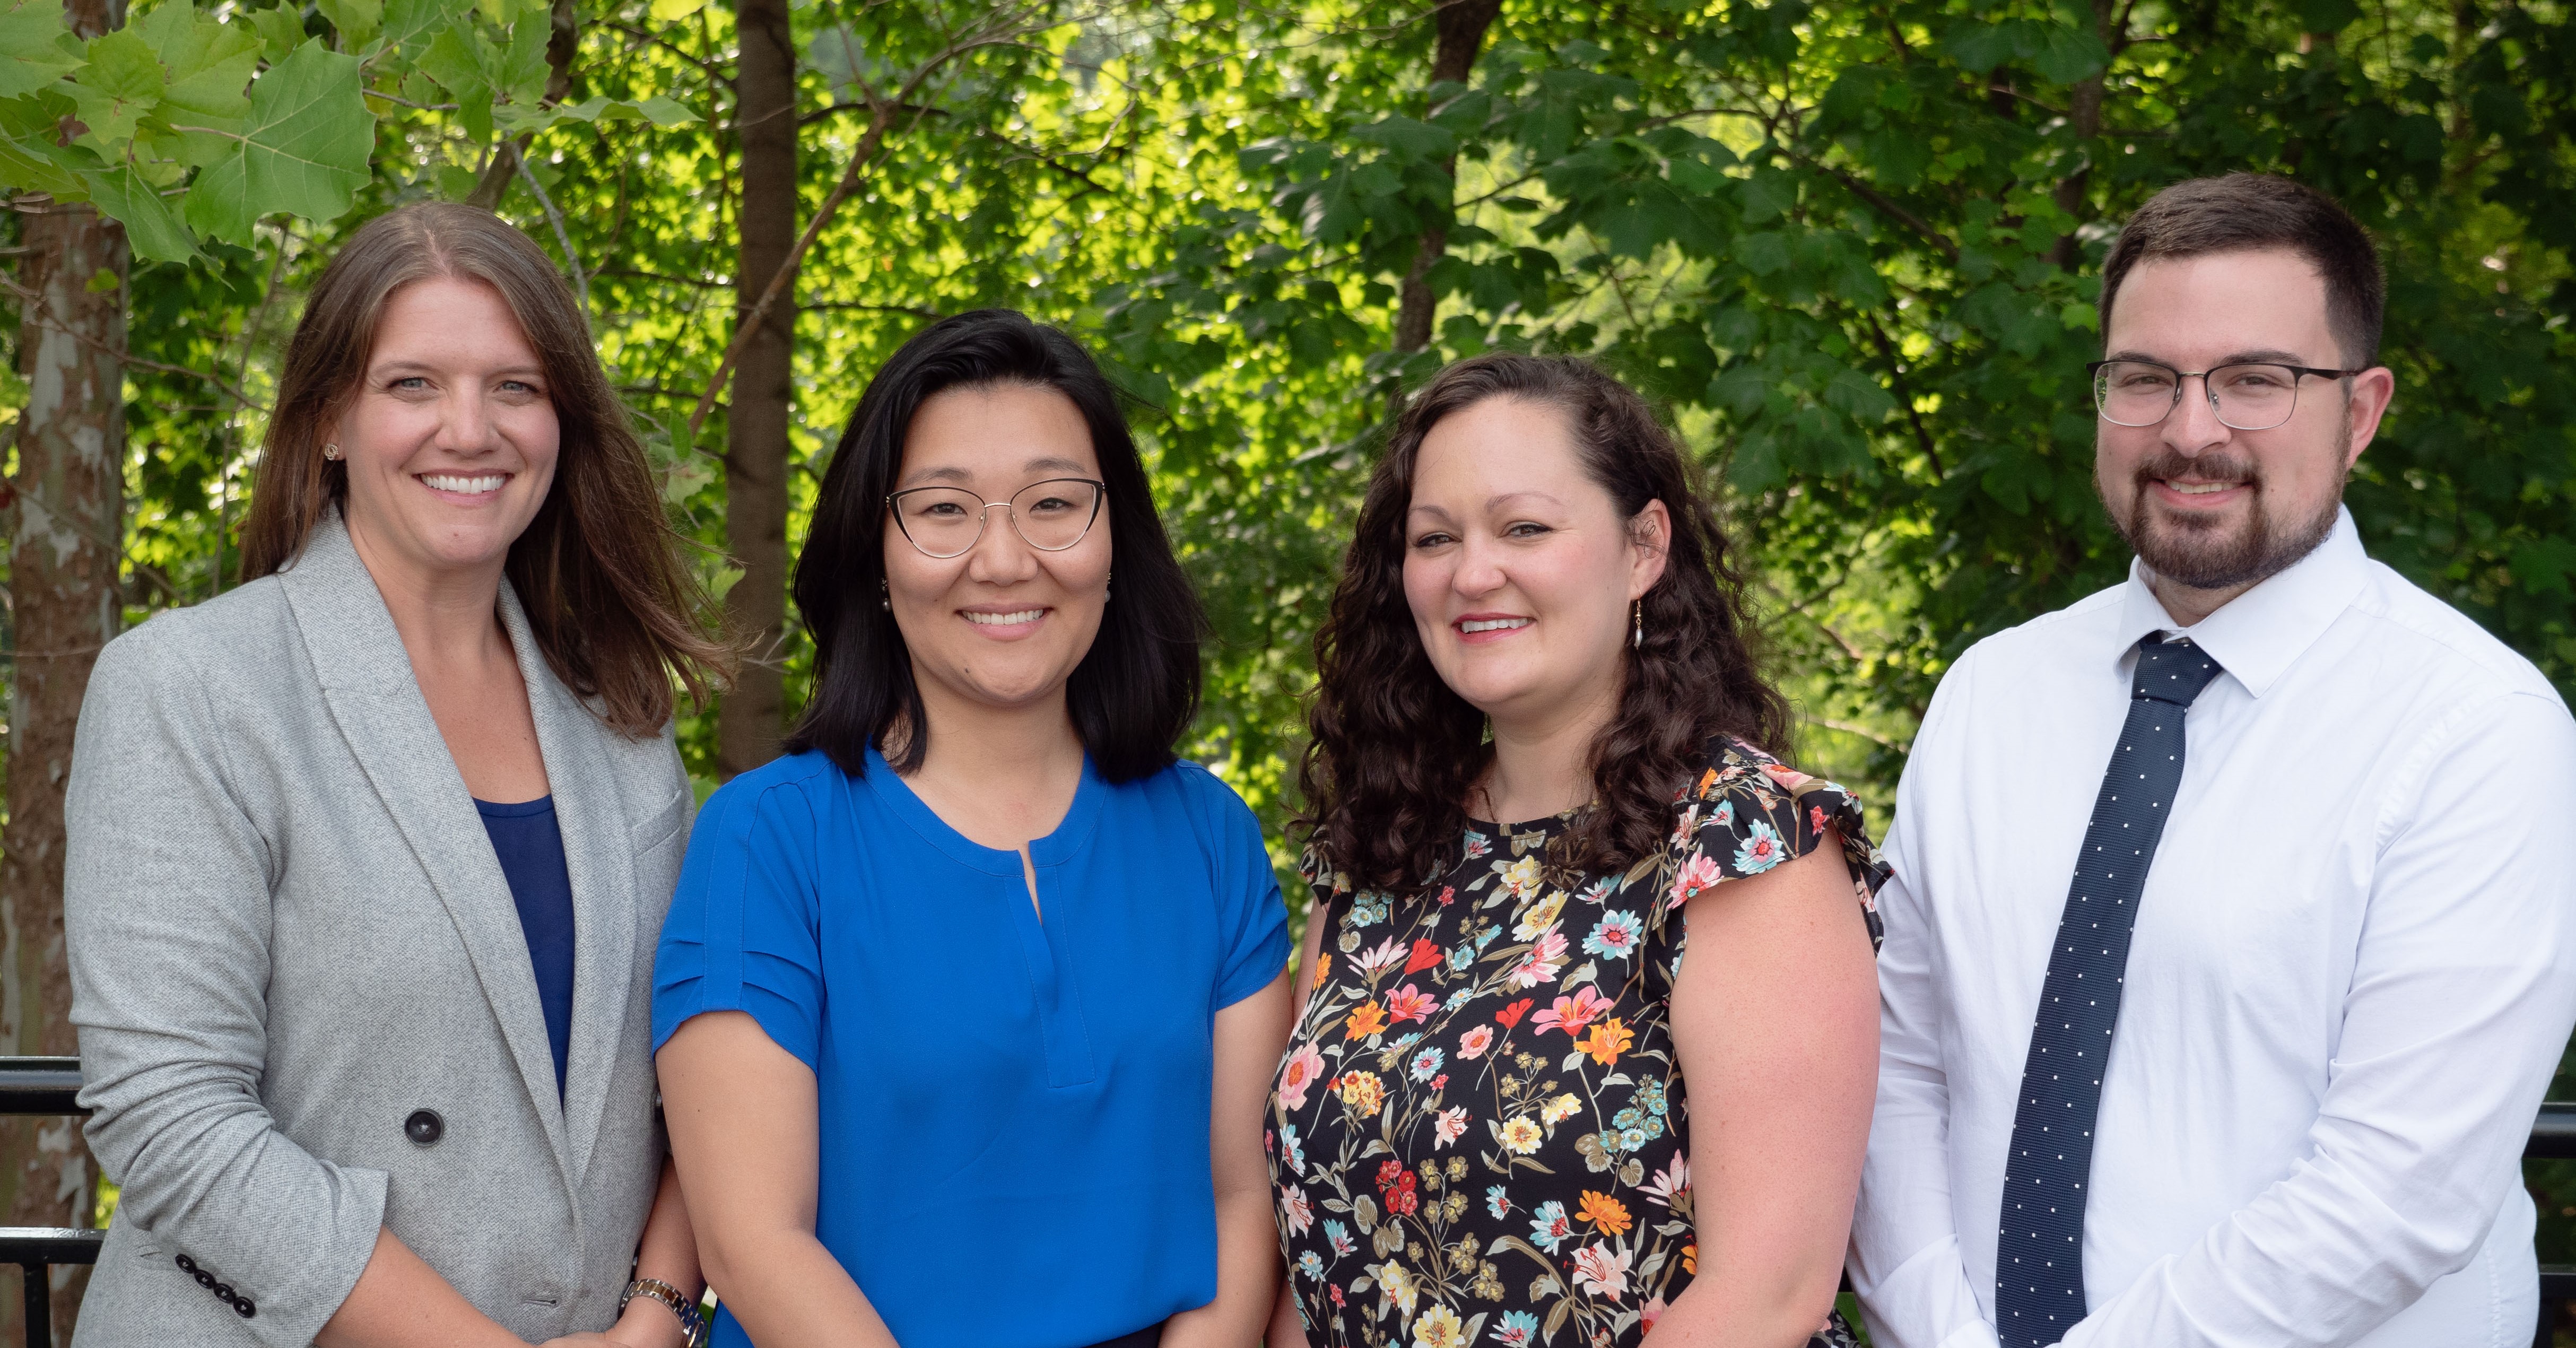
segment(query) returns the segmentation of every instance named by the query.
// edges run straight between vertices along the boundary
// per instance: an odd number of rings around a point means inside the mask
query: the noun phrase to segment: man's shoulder
[[[2375,626],[2374,639],[2398,643],[2462,696],[2524,694],[2559,701],[2559,693],[2536,665],[2451,604],[2411,582],[2393,569],[2375,560],[2369,563],[2370,578],[2351,603],[2351,611]]]
[[[2002,661],[2016,668],[2028,669],[2036,665],[2094,654],[2120,618],[2125,581],[2092,593],[2064,607],[1991,634],[1973,643],[1953,664],[1942,680],[1944,688],[1959,680],[1970,667]]]

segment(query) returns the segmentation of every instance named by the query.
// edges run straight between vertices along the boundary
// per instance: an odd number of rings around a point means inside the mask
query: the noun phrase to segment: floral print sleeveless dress
[[[1863,828],[1861,805],[1838,786],[1794,772],[1738,741],[1719,741],[1702,776],[1677,797],[1671,845],[1621,874],[1576,874],[1555,863],[1571,815],[1502,830],[1470,824],[1459,862],[1437,882],[1412,895],[1356,890],[1308,862],[1315,921],[1327,924],[1313,983],[1271,1100],[1270,1161],[1290,1286],[1313,1345],[1430,1348],[1636,1345],[1696,1273],[1687,1101],[1666,1017],[1684,940],[1676,909],[1707,887],[1764,872],[1838,833],[1874,943],[1880,930],[1873,897],[1887,874]],[[1845,1348],[1855,1340],[1837,1315],[1821,1326],[1810,1347]]]

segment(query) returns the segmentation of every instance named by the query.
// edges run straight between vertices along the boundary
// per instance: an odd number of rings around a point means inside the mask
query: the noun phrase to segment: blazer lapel
[[[551,1050],[526,944],[509,887],[476,809],[422,695],[389,612],[335,509],[317,525],[301,556],[280,578],[335,722],[458,930],[483,993],[569,1183],[574,1174],[562,1112],[557,1103]],[[581,871],[575,869],[575,893],[580,894]]]
[[[629,832],[611,783],[615,780],[600,737],[613,733],[554,676],[541,651],[512,588],[504,581],[500,610],[520,665],[547,770],[564,848],[575,912],[576,962],[564,1108],[571,1176],[579,1184],[601,1127],[616,1055],[621,1052],[634,964],[637,910]]]

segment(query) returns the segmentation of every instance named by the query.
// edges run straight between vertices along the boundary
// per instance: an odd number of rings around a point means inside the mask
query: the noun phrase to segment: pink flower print
[[[1322,1075],[1325,1069],[1323,1058],[1310,1040],[1302,1045],[1285,1061],[1281,1072],[1277,1093],[1281,1106],[1290,1111],[1302,1109],[1309,1089]]]
[[[1644,1328],[1651,1330],[1668,1308],[1666,1302],[1659,1296],[1647,1301],[1641,1309],[1641,1323]]]
[[[1456,893],[1454,886],[1445,886],[1438,898],[1439,904],[1444,907],[1452,905],[1455,901]]]
[[[1561,1030],[1570,1036],[1611,1009],[1614,1004],[1600,997],[1593,987],[1581,988],[1573,997],[1558,996],[1551,1008],[1540,1010],[1532,1018],[1532,1024],[1539,1033],[1552,1028]]]
[[[1576,1253],[1574,1264],[1575,1282],[1583,1289],[1614,1302],[1622,1301],[1628,1289],[1626,1283],[1631,1256],[1596,1243]]]
[[[1566,959],[1568,944],[1556,925],[1552,925],[1538,938],[1529,954],[1506,974],[1505,983],[1514,990],[1528,989],[1553,980],[1561,971]]]
[[[1820,836],[1827,830],[1830,825],[1829,817],[1822,806],[1811,806],[1809,818],[1812,829]]]
[[[1694,852],[1676,876],[1671,892],[1669,907],[1679,907],[1698,894],[1716,885],[1725,878],[1717,863],[1704,854]]]
[[[1387,1010],[1393,1022],[1398,1023],[1408,1020],[1427,1022],[1428,1015],[1438,1007],[1437,1000],[1409,983],[1387,996]]]
[[[1685,1155],[1676,1153],[1667,1167],[1659,1169],[1643,1190],[1646,1197],[1659,1205],[1668,1207],[1688,1193],[1690,1185],[1688,1162]]]
[[[1407,947],[1399,944],[1395,938],[1389,937],[1376,946],[1353,957],[1354,961],[1364,973],[1372,976],[1404,960],[1409,952]]]
[[[1312,1208],[1302,1190],[1294,1186],[1282,1185],[1280,1189],[1279,1204],[1283,1222],[1294,1234],[1303,1235],[1312,1225]]]
[[[1468,1031],[1461,1037],[1457,1056],[1462,1061],[1478,1059],[1490,1048],[1494,1039],[1494,1032],[1490,1027],[1480,1025]]]
[[[1812,777],[1775,763],[1763,765],[1763,772],[1782,787],[1792,791],[1812,780]]]
[[[1434,1118],[1435,1134],[1435,1149],[1452,1144],[1466,1132],[1469,1120],[1467,1110],[1462,1106],[1453,1106],[1443,1111]]]

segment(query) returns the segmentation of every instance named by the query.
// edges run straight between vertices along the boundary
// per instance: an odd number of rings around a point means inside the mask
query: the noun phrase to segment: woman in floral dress
[[[1414,401],[1375,476],[1324,632],[1307,764],[1309,918],[1297,1029],[1273,1091],[1269,1148],[1288,1282],[1268,1337],[1272,1345],[1629,1345],[1644,1339],[1779,1348],[1852,1342],[1832,1308],[1866,1141],[1877,1054],[1874,891],[1884,878],[1854,798],[1765,754],[1788,739],[1787,705],[1756,676],[1725,543],[1678,448],[1635,394],[1581,361],[1499,354],[1453,365]]]

